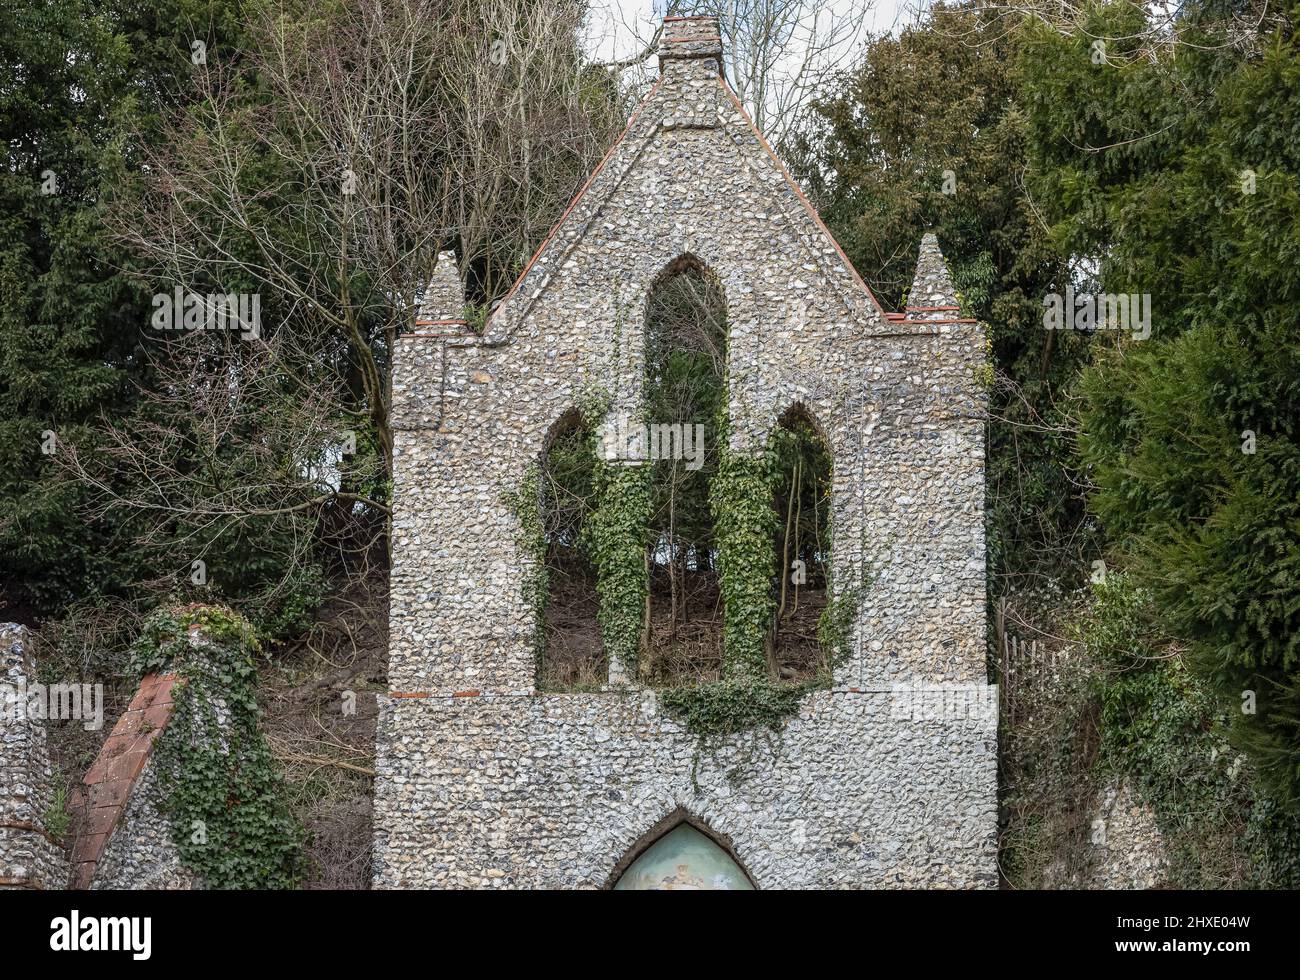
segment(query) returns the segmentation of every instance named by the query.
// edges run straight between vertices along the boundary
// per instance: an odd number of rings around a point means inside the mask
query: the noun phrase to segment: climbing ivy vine
[[[776,569],[773,542],[778,520],[771,507],[776,481],[788,478],[781,466],[776,432],[761,455],[745,456],[730,450],[725,418],[720,420],[720,464],[710,492],[719,551],[719,570],[724,609],[724,678],[718,682],[665,691],[660,698],[665,709],[705,743],[724,736],[761,728],[776,730],[795,712],[808,692],[831,685],[831,667],[847,654],[848,641],[865,589],[861,583],[835,591],[827,582],[828,602],[819,623],[818,638],[826,657],[827,668],[820,676],[800,684],[782,683],[774,678],[768,656],[769,629],[775,609],[772,583]]]
[[[828,601],[818,624],[818,640],[825,654],[828,667],[833,668],[847,659],[854,624],[866,593],[867,581],[863,580],[838,589],[833,579],[827,582]]]
[[[710,506],[714,520],[718,555],[719,582],[724,613],[724,679],[757,681],[768,674],[767,641],[769,626],[775,607],[772,592],[775,558],[772,543],[777,523],[772,508],[772,486],[769,456],[744,456],[729,449],[728,430],[724,422],[720,421],[718,470],[710,489]]]
[[[706,741],[760,728],[778,730],[786,719],[797,711],[804,695],[822,685],[818,683],[785,684],[774,681],[766,676],[727,679],[697,686],[668,689],[660,693],[660,701],[666,711],[684,724],[688,731]]]
[[[598,622],[605,652],[620,662],[628,676],[634,676],[643,629],[647,574],[645,563],[645,528],[649,504],[649,485],[647,468],[603,460],[593,424],[606,418],[612,400],[606,391],[594,390],[582,394],[576,407],[584,423],[583,451],[591,461],[591,506],[582,523],[579,542],[596,571],[596,590],[599,602]],[[542,459],[531,463],[517,488],[506,495],[505,502],[518,521],[517,546],[529,565],[523,584],[524,599],[535,623],[534,635],[539,675],[546,648],[545,618],[549,584],[547,531],[543,512]]]
[[[584,527],[584,537],[597,570],[598,618],[603,642],[608,655],[621,663],[627,676],[634,677],[644,624],[645,598],[648,586],[645,550],[645,528],[649,506],[649,483],[647,467],[623,465],[599,461],[596,470],[596,506]]]
[[[782,468],[775,434],[763,453],[748,455],[730,449],[725,404],[719,413],[718,468],[709,490],[709,507],[713,518],[723,615],[724,676],[717,682],[665,690],[660,696],[663,707],[703,741],[756,729],[778,730],[810,690],[830,686],[830,667],[847,655],[849,637],[863,598],[863,582],[833,590],[828,582],[828,601],[817,630],[828,668],[812,680],[796,684],[777,681],[770,661],[771,625],[776,606],[772,588],[777,566],[773,543],[778,523],[772,504],[776,481],[790,477]],[[581,542],[595,569],[602,642],[607,654],[621,663],[632,678],[645,637],[648,582],[647,531],[651,489],[649,467],[604,460],[595,433],[588,427],[585,439],[592,461],[591,506],[582,523]],[[548,586],[547,549],[539,476],[543,460],[533,463],[508,501],[519,522],[519,547],[531,564],[524,584],[525,598],[536,619],[539,662],[544,650],[544,620]],[[579,411],[587,424],[607,418],[610,396],[595,392],[580,399]]]
[[[218,606],[191,606],[178,610],[162,610],[149,619],[132,650],[131,664],[137,673],[170,670],[180,675],[172,690],[175,702],[172,720],[156,745],[154,756],[154,793],[159,812],[168,818],[172,838],[183,864],[210,888],[291,889],[302,871],[304,832],[289,812],[271,751],[260,730],[254,656],[261,649],[253,627],[238,614]],[[191,629],[196,626],[200,641],[191,643]]]
[[[522,593],[524,602],[533,621],[533,640],[539,674],[546,647],[545,610],[549,585],[549,573],[547,565],[547,541],[541,509],[541,497],[540,464],[534,460],[528,467],[518,487],[505,495],[505,503],[518,522],[516,545],[524,562]]]

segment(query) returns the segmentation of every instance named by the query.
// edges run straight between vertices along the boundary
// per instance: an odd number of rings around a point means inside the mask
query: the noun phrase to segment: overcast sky
[[[638,53],[637,32],[645,40],[651,36],[660,18],[655,12],[656,5],[662,9],[662,0],[658,4],[653,0],[591,0],[591,13],[588,24],[587,43],[589,53],[595,60],[617,60]],[[913,19],[916,4],[926,0],[875,0],[866,25],[869,32],[875,34],[892,32],[896,27]],[[846,6],[850,0],[836,0],[836,7]]]

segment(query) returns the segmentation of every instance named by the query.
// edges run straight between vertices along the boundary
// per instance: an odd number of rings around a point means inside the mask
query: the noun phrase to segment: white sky
[[[589,18],[587,34],[587,50],[594,60],[611,61],[629,57],[638,53],[641,48],[637,39],[637,32],[644,39],[649,39],[661,17],[654,12],[655,0],[591,0],[591,14]],[[870,34],[891,33],[898,27],[915,19],[916,4],[926,0],[875,0],[866,27]],[[836,0],[832,5],[836,10],[847,4],[847,0]]]

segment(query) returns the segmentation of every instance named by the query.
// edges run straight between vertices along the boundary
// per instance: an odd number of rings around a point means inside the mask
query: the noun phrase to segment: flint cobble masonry
[[[23,888],[47,890],[65,887],[68,875],[68,861],[62,842],[54,838],[46,826],[55,804],[55,777],[48,751],[44,718],[30,717],[19,697],[29,684],[37,683],[37,671],[29,649],[30,635],[24,626],[12,623],[0,624],[0,736],[0,889]]]
[[[478,336],[459,321],[462,299],[452,256],[442,256],[424,301],[426,323],[396,346],[393,377],[394,497],[389,695],[380,699],[375,806],[375,885],[382,887],[600,887],[668,814],[683,812],[725,841],[759,887],[988,887],[996,884],[996,713],[914,718],[891,709],[896,685],[957,685],[985,691],[984,331],[962,313],[934,236],[925,236],[906,314],[884,314],[720,76],[721,44],[712,18],[666,20],[659,80],[614,148]],[[529,566],[508,500],[543,453],[548,434],[565,413],[597,401],[635,419],[643,386],[645,299],[657,276],[685,255],[716,274],[727,301],[730,449],[758,455],[783,412],[798,404],[811,416],[833,453],[833,577],[867,586],[833,690],[813,693],[779,732],[754,731],[702,747],[660,709],[654,693],[620,684],[601,694],[536,694],[533,610],[524,589]]]

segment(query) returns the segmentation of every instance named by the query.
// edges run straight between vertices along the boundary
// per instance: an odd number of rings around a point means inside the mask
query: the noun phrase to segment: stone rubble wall
[[[949,309],[925,318],[884,314],[718,74],[719,45],[696,20],[667,26],[660,79],[611,154],[478,337],[438,327],[398,342],[393,367],[394,483],[390,617],[390,696],[380,698],[375,807],[375,883],[380,886],[600,886],[641,835],[679,807],[725,836],[762,887],[995,886],[996,716],[915,722],[890,711],[896,684],[946,684],[988,694],[985,642],[983,330]],[[645,303],[657,276],[684,255],[716,274],[727,302],[730,449],[761,454],[778,419],[795,404],[806,408],[833,452],[833,579],[842,586],[865,582],[865,597],[833,692],[814,693],[781,732],[739,736],[699,757],[698,792],[692,780],[697,740],[658,712],[650,692],[536,695],[533,612],[523,592],[529,567],[510,505],[562,416],[596,402],[635,419],[643,388]],[[955,296],[944,268],[923,248],[917,296]],[[435,312],[456,308],[441,286]]]
[[[186,890],[201,887],[200,879],[184,868],[171,837],[170,823],[156,809],[154,798],[155,769],[152,761],[145,766],[121,814],[119,827],[109,839],[97,863],[90,886],[94,890]]]
[[[0,683],[5,689],[0,691],[0,888],[59,889],[66,885],[69,863],[63,845],[52,838],[46,828],[46,816],[55,802],[55,780],[47,749],[44,720],[29,718],[9,693],[25,690],[26,686],[37,682],[36,668],[27,646],[28,631],[21,624],[0,624]]]
[[[721,59],[722,46],[717,17],[711,16],[672,16],[665,18],[665,30],[660,49],[661,69],[672,59],[706,57]]]
[[[118,718],[97,759],[84,776],[87,803],[73,850],[73,887],[100,890],[184,890],[204,887],[201,879],[184,867],[173,839],[173,829],[168,818],[159,812],[156,785],[159,761],[154,752],[159,737],[180,738],[190,742],[215,737],[220,750],[227,751],[231,714],[224,698],[216,698],[191,717],[189,729],[178,729],[174,720],[176,687],[184,683],[177,674],[149,674],[144,678],[126,711]],[[209,640],[202,629],[193,625],[187,635],[190,661],[202,663]],[[193,833],[199,828],[180,828],[183,833]]]
[[[1092,807],[1088,831],[1089,862],[1086,872],[1067,876],[1059,865],[1049,873],[1050,887],[1097,890],[1146,890],[1166,887],[1166,860],[1162,835],[1157,825],[1154,811],[1139,800],[1126,780],[1116,776],[1100,787]]]
[[[87,799],[85,817],[73,851],[74,866],[73,887],[114,890],[143,889],[187,889],[200,887],[199,879],[184,868],[172,839],[169,821],[157,811],[155,790],[156,768],[153,751],[158,739],[170,728],[174,709],[175,675],[146,675],[126,711],[118,719],[97,760],[84,776]],[[200,650],[203,640],[198,630],[190,634],[191,645]]]
[[[889,695],[823,691],[812,695],[780,734],[763,730],[738,736],[696,754],[697,740],[660,711],[653,694],[381,699],[379,752],[387,770],[376,783],[376,812],[381,815],[375,885],[390,888],[597,888],[607,886],[618,862],[649,828],[677,809],[690,813],[726,839],[759,888],[996,887],[996,714],[988,711],[958,719],[927,721],[900,720]]]

